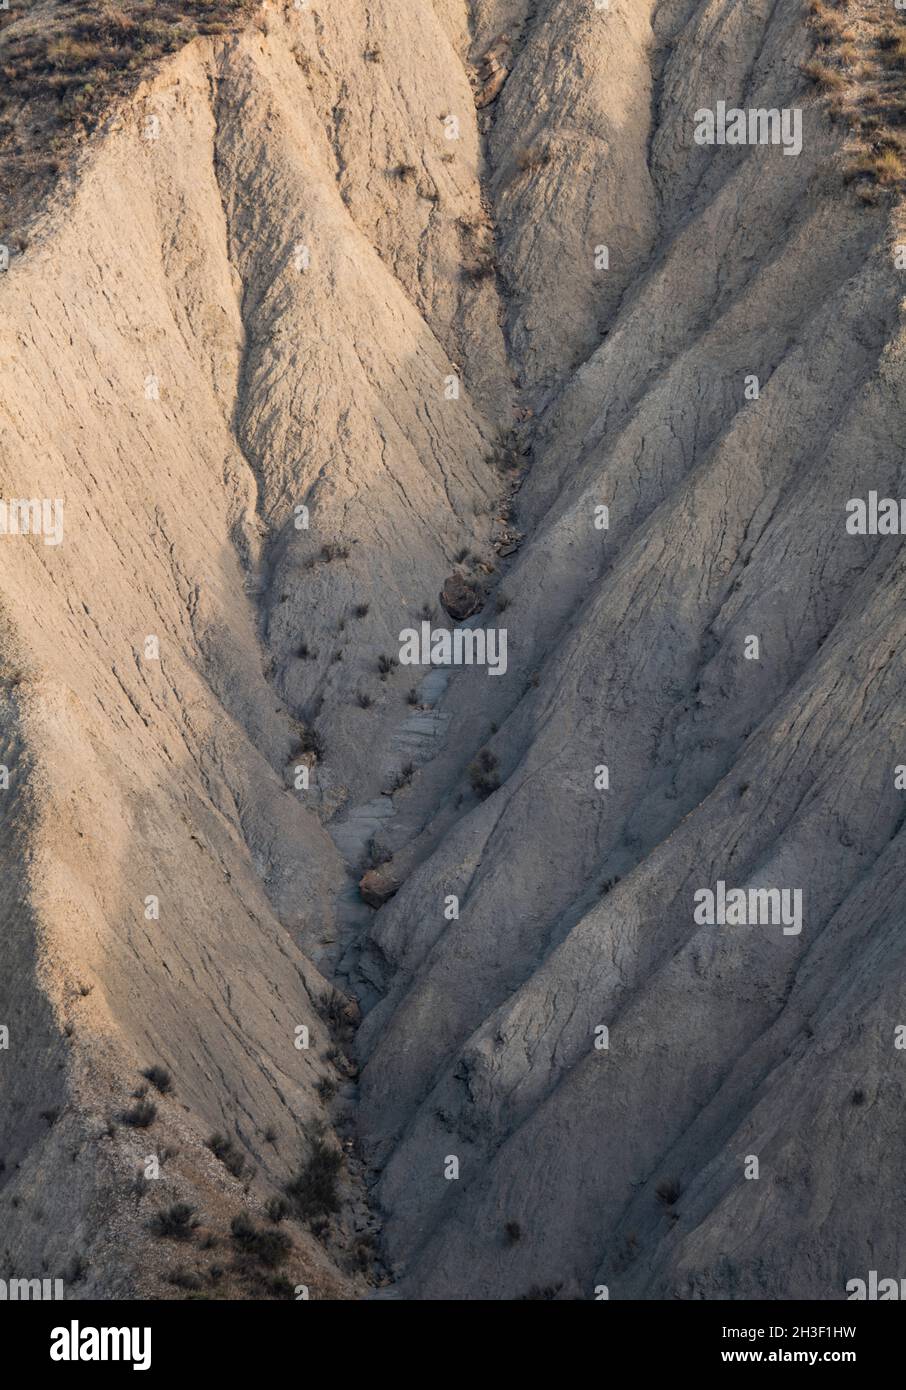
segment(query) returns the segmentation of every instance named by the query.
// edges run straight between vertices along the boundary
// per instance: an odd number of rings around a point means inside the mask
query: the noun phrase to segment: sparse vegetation
[[[498,766],[498,759],[490,749],[484,748],[469,766],[468,772],[470,784],[473,790],[478,796],[485,798],[500,787],[500,779],[496,770]]]
[[[803,74],[818,86],[822,91],[830,93],[837,92],[846,87],[846,77],[839,69],[818,58],[814,58],[803,65],[802,70]]]
[[[886,187],[892,187],[901,184],[906,176],[906,160],[900,149],[891,146],[878,150],[874,157],[872,169],[876,182]]]
[[[352,614],[355,618],[360,619],[364,618],[368,613],[370,609],[370,605],[366,602],[355,605],[352,610]]]
[[[357,1237],[354,1243],[352,1253],[352,1267],[363,1273],[369,1270],[373,1262],[375,1241],[373,1235],[367,1233]]]
[[[148,1224],[153,1233],[159,1237],[184,1241],[190,1239],[198,1224],[194,1207],[184,1202],[178,1202],[165,1209],[159,1210],[151,1219]]]
[[[666,1207],[673,1207],[681,1195],[681,1187],[679,1181],[673,1178],[666,1178],[659,1181],[656,1186],[655,1191],[658,1200]]]
[[[884,192],[906,187],[906,107],[900,82],[891,80],[891,70],[898,74],[906,65],[906,23],[902,15],[891,15],[880,7],[865,8],[857,13],[845,4],[831,4],[823,0],[808,0],[809,23],[819,43],[816,53],[801,69],[825,96],[830,117],[846,121],[852,135],[843,177],[855,186],[856,197],[865,205],[877,204]]]
[[[269,1269],[276,1268],[287,1260],[292,1249],[291,1239],[284,1231],[278,1230],[256,1228],[250,1218],[244,1214],[239,1214],[231,1221],[231,1236],[242,1253],[255,1259]]]
[[[514,1245],[520,1241],[522,1237],[522,1229],[519,1222],[512,1220],[505,1223],[504,1230],[504,1237],[505,1243],[509,1246]]]
[[[121,1114],[121,1121],[128,1126],[138,1128],[148,1128],[155,1121],[157,1114],[157,1107],[152,1101],[142,1098],[135,1105]]]
[[[80,0],[79,4],[57,5],[49,23],[35,25],[32,6],[22,6],[3,12],[4,23],[0,35],[0,70],[4,79],[0,96],[0,201],[6,225],[0,226],[0,240],[11,241],[9,222],[21,222],[28,209],[48,191],[74,143],[92,132],[116,102],[131,93],[156,61],[182,47],[197,35],[224,33],[255,8],[255,0],[155,0],[153,7],[137,0]]]
[[[74,1285],[82,1280],[88,1272],[89,1267],[82,1252],[75,1252],[70,1260],[64,1276],[66,1283]]]
[[[313,753],[319,761],[323,756],[323,743],[319,734],[314,728],[300,723],[297,727],[299,738],[294,757],[309,753]]]
[[[837,9],[833,8],[822,0],[809,0],[808,8],[811,21],[822,40],[828,41],[851,33],[848,26],[846,14]]]
[[[211,1150],[214,1155],[235,1178],[241,1179],[246,1172],[246,1158],[236,1144],[228,1137],[217,1131],[206,1142],[207,1147]]]
[[[288,1183],[285,1190],[298,1216],[305,1220],[329,1215],[338,1211],[340,1204],[338,1186],[339,1174],[342,1167],[342,1156],[340,1151],[329,1146],[319,1135],[313,1141],[310,1155],[295,1178]]]
[[[396,791],[402,789],[410,783],[415,773],[415,765],[411,762],[406,762],[396,775],[391,785],[391,790]]]
[[[377,666],[382,679],[386,678],[398,664],[397,659],[382,652],[378,657]]]
[[[167,1094],[171,1092],[173,1087],[172,1078],[167,1069],[156,1064],[144,1070],[142,1074],[155,1088],[161,1094]]]
[[[319,1011],[331,1030],[338,1034],[344,1034],[350,1030],[350,1003],[339,990],[331,990],[322,996],[319,1002]]]
[[[846,168],[846,178],[849,182],[867,179],[874,183],[885,187],[897,184],[904,176],[906,169],[903,156],[897,151],[888,148],[879,149],[861,153],[852,158]]]
[[[462,277],[469,282],[479,283],[496,275],[496,262],[490,252],[486,252],[462,268]]]
[[[362,709],[367,709],[373,706],[374,702],[374,698],[367,692],[363,691],[358,691],[356,698],[357,703]]]
[[[881,51],[883,62],[889,66],[900,66],[906,63],[906,27],[890,25],[882,29],[878,37],[878,46]]]
[[[268,1199],[265,1208],[267,1214],[269,1218],[274,1224],[278,1224],[290,1214],[291,1208],[289,1203],[284,1196],[275,1195]]]
[[[275,1299],[294,1300],[296,1296],[294,1283],[284,1275],[278,1274],[267,1282],[266,1289],[267,1294]]]
[[[320,1078],[317,1084],[317,1091],[320,1098],[326,1103],[333,1099],[337,1092],[338,1088],[338,1084],[335,1078],[325,1076]]]
[[[325,1054],[325,1060],[335,1065],[339,1072],[348,1077],[354,1077],[357,1073],[357,1065],[344,1050],[344,1049],[336,1044],[332,1044]]]

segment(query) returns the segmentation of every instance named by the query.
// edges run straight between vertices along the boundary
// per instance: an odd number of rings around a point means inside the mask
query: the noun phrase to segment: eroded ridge
[[[3,929],[0,1180],[7,1271],[59,1273],[72,1297],[837,1298],[860,1271],[896,1267],[896,1243],[873,1193],[900,1197],[900,898],[902,894],[902,274],[896,99],[902,16],[874,25],[865,7],[689,0],[418,5],[386,0],[355,12],[310,1],[188,20],[124,80],[0,261],[3,644]],[[87,5],[66,43],[106,44],[118,17]],[[37,10],[0,31],[6,56],[39,31]],[[78,55],[64,46],[47,70],[70,94]]]

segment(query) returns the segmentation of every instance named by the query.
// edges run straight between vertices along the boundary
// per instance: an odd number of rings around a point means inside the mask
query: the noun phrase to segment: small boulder
[[[475,97],[476,108],[480,110],[488,106],[498,97],[509,74],[505,67],[499,66],[496,71],[491,72]]]
[[[360,880],[358,885],[361,898],[365,903],[374,908],[379,908],[395,894],[401,885],[383,866],[367,871]]]
[[[355,1029],[361,1023],[361,1010],[357,1001],[353,999],[346,999],[341,1010],[343,1021]],[[357,1069],[355,1063],[346,1058],[345,1060],[349,1068],[352,1068],[352,1075]]]
[[[454,573],[447,578],[439,595],[441,603],[448,614],[454,621],[461,622],[479,611],[483,602],[480,591],[460,574]]]
[[[492,103],[498,96],[509,74],[512,61],[509,35],[501,34],[494,41],[485,53],[478,67],[477,76],[479,88],[475,96],[476,106],[480,109]]]

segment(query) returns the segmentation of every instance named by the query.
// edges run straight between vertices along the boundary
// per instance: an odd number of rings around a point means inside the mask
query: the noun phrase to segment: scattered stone
[[[513,554],[518,548],[523,538],[522,533],[510,527],[502,517],[496,517],[492,529],[492,543],[497,554],[503,557]]]
[[[365,903],[374,908],[379,908],[393,896],[399,890],[400,884],[383,866],[366,872],[358,883],[361,898]]]
[[[475,95],[476,108],[481,109],[489,105],[498,97],[509,74],[511,57],[509,39],[507,35],[501,35],[492,43],[478,66],[477,77],[479,88]]]
[[[452,619],[458,622],[463,621],[479,611],[483,603],[482,595],[476,586],[468,581],[460,574],[454,573],[447,578],[439,595],[441,604]]]
[[[341,1010],[341,1015],[344,1021],[353,1027],[357,1027],[361,1021],[361,1010],[358,1003],[355,999],[349,998],[345,1000]]]

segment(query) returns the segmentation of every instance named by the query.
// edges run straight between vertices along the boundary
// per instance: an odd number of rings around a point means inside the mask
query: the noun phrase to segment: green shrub
[[[476,794],[483,798],[488,796],[500,786],[500,778],[496,771],[498,764],[498,759],[490,749],[484,748],[469,766],[468,773],[471,787]]]
[[[194,1207],[186,1203],[180,1202],[172,1205],[167,1209],[160,1209],[148,1223],[153,1233],[160,1237],[178,1240],[189,1240],[198,1224]]]
[[[140,1099],[135,1106],[121,1114],[121,1119],[124,1124],[138,1128],[148,1128],[153,1122],[157,1115],[157,1108],[154,1103],[146,1099]]]
[[[265,1209],[269,1218],[274,1224],[278,1224],[289,1215],[291,1210],[289,1202],[283,1196],[275,1195],[268,1199]]]
[[[255,1259],[269,1269],[276,1268],[287,1259],[292,1249],[292,1242],[285,1232],[278,1230],[257,1229],[248,1216],[241,1214],[235,1217],[231,1224],[232,1238],[243,1253]]]
[[[166,1069],[156,1064],[142,1071],[143,1076],[162,1094],[167,1094],[172,1091],[172,1077]]]
[[[339,1174],[342,1167],[342,1154],[318,1137],[313,1141],[310,1155],[297,1175],[287,1185],[285,1190],[300,1218],[305,1220],[339,1211],[340,1203],[338,1185]]]
[[[226,1136],[216,1131],[206,1142],[207,1146],[219,1160],[235,1178],[240,1179],[246,1170],[246,1160],[239,1148]]]
[[[520,1225],[517,1221],[508,1221],[504,1227],[504,1233],[505,1243],[510,1246],[514,1245],[520,1241],[522,1237],[522,1229]]]
[[[681,1194],[681,1187],[679,1181],[674,1178],[667,1178],[658,1182],[655,1189],[658,1200],[667,1207],[672,1207],[678,1200]]]

